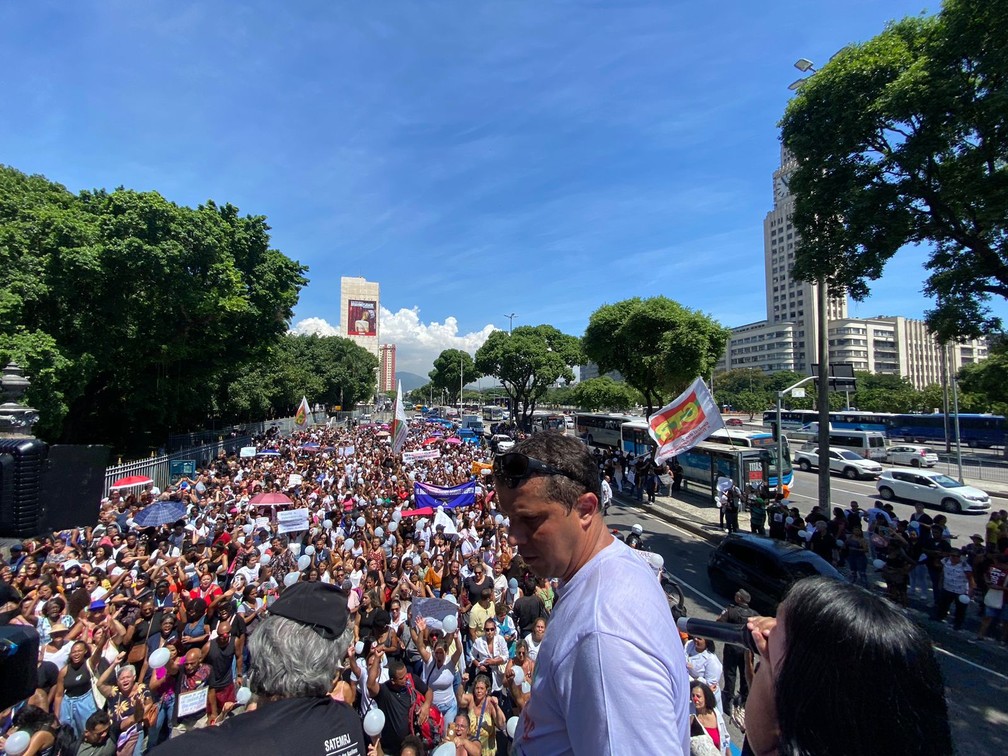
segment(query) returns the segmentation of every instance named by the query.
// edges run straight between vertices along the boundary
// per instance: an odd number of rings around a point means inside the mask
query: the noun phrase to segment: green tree
[[[796,201],[792,220],[801,237],[792,274],[807,281],[827,280],[832,287],[845,287],[856,300],[868,295],[868,282],[879,278],[887,261],[906,243],[927,244],[930,250],[925,294],[938,297],[938,306],[926,314],[930,328],[943,339],[976,335],[1000,325],[986,304],[992,296],[1008,297],[1008,110],[1005,106],[1005,87],[1008,70],[1008,3],[985,0],[945,0],[940,15],[908,18],[890,25],[872,40],[844,48],[803,84],[782,118],[782,141],[795,161],[789,184]]]
[[[852,396],[852,405],[865,412],[909,413],[920,403],[918,393],[908,379],[897,375],[875,374],[858,370],[855,374],[856,382],[856,390]]]
[[[775,406],[775,400],[772,400],[769,393],[765,391],[750,391],[746,390],[737,394],[731,404],[737,411],[748,413],[751,421],[755,417],[756,413],[761,413],[771,407],[771,405]]]
[[[713,367],[724,351],[729,332],[713,319],[698,311],[693,311],[665,297],[660,296],[647,299],[634,298],[601,307],[592,314],[583,340],[585,355],[599,366],[600,374],[618,369],[628,385],[641,393],[648,416],[699,376],[709,376]]]
[[[480,374],[493,376],[499,379],[505,392],[512,402],[512,416],[524,429],[529,427],[532,413],[551,385],[561,380],[570,383],[574,377],[572,366],[582,362],[580,339],[563,333],[549,325],[516,327],[511,333],[494,330],[476,353],[475,365]]]
[[[466,352],[456,349],[448,349],[442,351],[433,364],[433,369],[428,373],[436,396],[444,391],[447,396],[456,398],[459,394],[461,377],[461,384],[467,384],[475,381],[482,375],[476,368],[472,357]]]
[[[268,358],[270,347],[284,334],[307,269],[270,247],[265,218],[239,215],[236,207],[209,202],[195,209],[175,205],[154,192],[98,191],[75,194],[45,179],[0,166],[0,360],[16,354],[37,380],[27,399],[43,411],[38,433],[50,441],[108,443],[125,452],[160,447],[169,431],[202,427],[209,416],[222,417],[236,413],[227,389],[246,364]]]
[[[571,401],[580,409],[592,411],[602,409],[617,411],[625,411],[631,409],[639,403],[640,397],[639,393],[624,382],[619,382],[606,375],[578,383],[572,390]]]
[[[964,411],[964,396],[970,397],[966,403],[974,406],[979,405],[979,411],[988,411],[1003,415],[1008,414],[1008,352],[1002,344],[991,347],[987,359],[979,363],[963,366],[958,373],[960,393],[960,411]],[[940,403],[933,406],[941,406]]]

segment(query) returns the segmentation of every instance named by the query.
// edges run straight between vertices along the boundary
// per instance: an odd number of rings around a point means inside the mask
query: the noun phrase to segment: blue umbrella
[[[186,509],[185,505],[182,501],[163,500],[150,505],[136,515],[133,522],[142,527],[153,527],[176,522],[184,517]]]

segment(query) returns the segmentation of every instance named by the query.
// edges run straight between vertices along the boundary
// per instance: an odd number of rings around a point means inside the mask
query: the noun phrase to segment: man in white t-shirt
[[[607,515],[608,510],[613,498],[613,493],[610,482],[610,477],[606,475],[602,478],[601,485],[601,498],[602,512],[603,516]]]
[[[510,538],[535,575],[563,579],[550,618],[550,628],[540,649],[531,691],[516,728],[513,752],[527,756],[580,753],[605,755],[626,752],[629,742],[638,753],[689,754],[689,683],[683,649],[664,594],[649,566],[609,532],[601,516],[599,475],[595,461],[581,441],[550,430],[524,439],[509,453],[495,457],[493,471],[500,508],[510,519]],[[613,585],[622,586],[617,595],[610,589]]]

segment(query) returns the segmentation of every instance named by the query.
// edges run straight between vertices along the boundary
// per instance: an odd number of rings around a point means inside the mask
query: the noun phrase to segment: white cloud
[[[380,311],[379,329],[381,342],[397,344],[396,363],[397,370],[426,376],[432,368],[433,362],[444,349],[459,349],[473,355],[496,328],[490,323],[478,331],[460,334],[457,319],[453,316],[448,316],[443,323],[435,322],[425,323],[421,321],[419,307],[403,308],[394,313],[382,307]],[[291,332],[297,334],[341,335],[338,329],[321,318],[311,317],[299,321],[291,327]]]

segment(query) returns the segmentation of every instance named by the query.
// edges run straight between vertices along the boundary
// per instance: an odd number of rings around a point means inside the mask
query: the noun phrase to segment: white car
[[[892,464],[908,465],[914,467],[932,467],[938,463],[939,459],[938,455],[934,450],[927,446],[907,444],[891,445],[887,450],[886,461]]]
[[[829,453],[830,459],[829,463],[831,472],[839,473],[848,479],[869,478],[877,478],[882,474],[883,468],[879,463],[865,458],[851,451],[830,449]],[[810,449],[803,449],[794,453],[793,464],[804,471],[808,471],[818,466],[818,447]]]
[[[489,443],[492,450],[496,453],[502,453],[508,451],[515,446],[515,442],[510,436],[503,434],[495,434],[490,439]]]
[[[933,470],[886,470],[877,483],[878,494],[885,500],[900,499],[932,505],[951,513],[971,512],[982,513],[990,509],[990,499],[987,493],[979,489],[964,484],[955,479]]]

